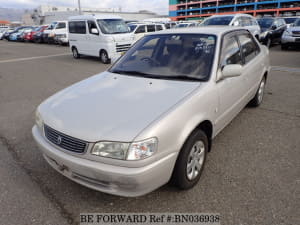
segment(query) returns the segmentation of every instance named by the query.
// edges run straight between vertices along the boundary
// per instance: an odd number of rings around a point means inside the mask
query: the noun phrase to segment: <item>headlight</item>
[[[40,130],[41,129],[43,128],[43,121],[39,112],[38,111],[37,109],[35,115],[35,120],[36,124]]]
[[[157,146],[157,142],[158,142],[156,138],[152,138],[144,141],[139,142],[135,142],[130,145],[127,156],[127,160],[139,160],[147,158],[151,156],[156,152]]]
[[[144,141],[130,143],[112,142],[102,142],[96,143],[91,152],[92,155],[100,156],[110,158],[125,160],[140,160],[149,157],[154,154],[157,148],[157,140],[156,138],[152,138]]]
[[[289,31],[287,30],[282,34],[285,36],[291,36],[293,34]]]
[[[265,37],[267,36],[268,32],[269,31],[266,31],[260,34],[260,36],[264,38]]]
[[[92,150],[91,154],[95,155],[109,158],[122,159],[124,160],[126,158],[126,154],[129,146],[129,143],[111,142],[98,142],[100,143],[96,143]]]

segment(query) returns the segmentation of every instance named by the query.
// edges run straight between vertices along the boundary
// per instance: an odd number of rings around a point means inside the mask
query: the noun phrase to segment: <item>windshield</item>
[[[204,34],[159,34],[155,35],[150,35],[143,38],[134,45],[109,71],[113,73],[117,73],[132,76],[138,76],[150,78],[165,79],[174,79],[196,81],[203,80],[208,80],[213,62],[214,58],[216,41],[216,36]]]
[[[138,25],[129,24],[131,25],[128,25],[130,29],[130,32],[133,32],[137,26]]]
[[[271,27],[273,23],[273,19],[269,18],[267,19],[259,19],[257,20],[261,28],[270,28]]]
[[[294,24],[294,26],[300,26],[300,19],[297,19]]]
[[[229,25],[233,18],[233,16],[224,16],[220,17],[212,17],[205,20],[202,24],[202,25],[206,26],[213,25]]]
[[[284,19],[286,23],[286,24],[290,24],[294,23],[297,19],[298,18],[284,18]]]
[[[124,21],[125,20],[119,19],[98,19],[97,21],[100,28],[103,34],[112,34],[125,33],[129,33],[129,31],[128,27]]]

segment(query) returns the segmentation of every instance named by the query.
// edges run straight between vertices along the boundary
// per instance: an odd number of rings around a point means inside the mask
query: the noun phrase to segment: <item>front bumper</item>
[[[85,159],[65,153],[56,148],[46,140],[37,127],[36,125],[32,129],[32,133],[34,138],[42,152],[45,159],[51,166],[63,175],[80,184],[98,191],[120,196],[133,197],[144,195],[156,189],[169,181],[177,158],[177,154],[173,153],[153,163],[143,167],[135,168],[123,167],[106,164]]]
[[[300,45],[300,35],[299,37],[289,36],[282,36],[281,41],[282,44],[295,44]]]

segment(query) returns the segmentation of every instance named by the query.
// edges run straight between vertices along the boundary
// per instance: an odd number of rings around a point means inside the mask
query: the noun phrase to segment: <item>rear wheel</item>
[[[80,58],[80,54],[79,54],[77,49],[78,48],[74,47],[72,49],[72,54],[75,59],[79,59]]]
[[[199,180],[204,167],[208,150],[208,139],[206,134],[201,130],[195,130],[190,136],[185,143],[182,149],[179,154],[173,173],[172,179],[174,183],[178,188],[183,189],[189,189],[196,185]]]
[[[110,58],[109,60],[108,55],[106,51],[105,50],[101,50],[100,53],[100,59],[103,64],[109,64],[110,62]]]
[[[257,107],[262,103],[264,95],[265,86],[266,82],[266,78],[264,77],[261,82],[255,96],[254,97],[249,103],[249,105],[253,107]]]

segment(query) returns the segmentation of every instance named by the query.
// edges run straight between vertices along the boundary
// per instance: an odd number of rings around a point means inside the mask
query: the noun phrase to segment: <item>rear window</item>
[[[82,34],[86,34],[86,25],[85,21],[71,21],[73,22],[69,22],[69,33]]]
[[[233,16],[222,16],[218,17],[212,17],[205,20],[205,21],[201,24],[205,26],[212,25],[229,25],[233,18]]]

